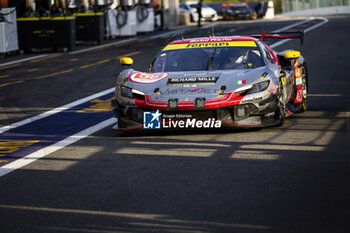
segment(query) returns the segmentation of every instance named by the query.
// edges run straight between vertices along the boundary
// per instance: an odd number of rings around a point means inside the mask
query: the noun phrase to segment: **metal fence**
[[[350,6],[350,0],[282,0],[282,11],[285,12],[289,12],[301,10],[305,10],[319,8],[327,7],[340,6]]]

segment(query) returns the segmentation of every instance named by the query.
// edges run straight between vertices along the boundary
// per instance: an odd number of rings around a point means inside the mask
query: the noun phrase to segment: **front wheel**
[[[302,101],[300,110],[297,112],[305,112],[307,110],[308,106],[308,76],[306,63],[304,63],[302,67]]]
[[[277,98],[277,109],[275,112],[275,121],[277,122],[276,126],[279,127],[283,125],[285,120],[285,108],[284,99],[283,86],[282,82],[280,82],[279,87],[279,91],[276,98]]]

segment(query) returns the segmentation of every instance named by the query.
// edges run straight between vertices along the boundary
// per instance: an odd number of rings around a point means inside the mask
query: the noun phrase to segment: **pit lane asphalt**
[[[350,35],[346,29],[350,22],[350,17],[329,17],[330,22],[306,34],[305,44],[301,47],[294,40],[275,49],[295,48],[300,50],[308,61],[310,76],[310,108],[308,112],[291,116],[283,127],[249,131],[217,132],[138,134],[125,135],[114,132],[107,128],[81,141],[47,156],[27,166],[0,178],[0,232],[204,232],[345,232],[349,230],[348,217],[350,189],[348,180],[350,176],[349,145],[349,87],[347,55],[350,51],[350,46],[346,40]],[[7,109],[7,116],[2,118],[1,125],[5,125],[111,87],[114,83],[113,73],[120,69],[115,58],[127,53],[142,52],[133,56],[136,69],[144,70],[152,57],[167,41],[157,39],[78,55],[62,55],[41,61],[28,63],[6,70],[9,80],[26,82],[5,86],[0,93],[1,107]],[[266,31],[278,29],[292,22],[279,22],[257,24],[221,25],[216,28],[217,33],[226,33],[234,28],[236,33],[249,33],[258,31],[263,27]],[[72,69],[72,71],[40,79],[33,79]]]

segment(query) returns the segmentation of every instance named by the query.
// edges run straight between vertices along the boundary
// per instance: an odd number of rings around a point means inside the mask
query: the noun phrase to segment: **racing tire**
[[[283,86],[282,82],[280,82],[279,87],[279,91],[276,97],[277,99],[277,109],[275,112],[275,116],[274,116],[277,123],[276,126],[279,127],[283,125],[285,120],[285,106],[284,99]]]
[[[308,106],[308,77],[307,66],[305,62],[302,67],[302,90],[303,94],[302,99],[302,107],[296,112],[300,113],[305,112],[307,110]]]

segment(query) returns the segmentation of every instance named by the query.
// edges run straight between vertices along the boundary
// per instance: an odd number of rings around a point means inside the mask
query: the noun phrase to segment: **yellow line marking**
[[[77,13],[73,14],[73,16],[90,16],[103,15],[103,13]]]
[[[129,53],[121,55],[115,58],[117,58],[118,59],[124,57],[130,56],[137,55],[141,53],[141,51],[137,51],[135,52]]]
[[[0,78],[5,78],[9,77],[9,75],[1,75]]]
[[[98,62],[83,66],[80,67],[80,69],[84,69],[97,65],[105,63],[111,61],[111,59],[104,59],[106,60],[102,60]]]
[[[36,68],[32,69],[27,70],[27,72],[34,72],[40,70]]]
[[[17,18],[17,21],[34,21],[49,20],[72,20],[76,18],[74,17],[40,17],[42,18],[34,17],[29,17],[27,18]]]
[[[0,70],[11,68],[16,67],[22,65],[22,63],[17,63],[19,64],[7,65],[9,66],[0,67]]]
[[[111,105],[111,100],[114,98],[112,98],[105,100],[95,99],[89,102],[93,103],[97,103],[96,104],[82,110],[77,111],[77,113],[93,113],[108,112],[113,110],[113,109]]]
[[[6,160],[0,160],[0,163],[5,162],[9,162]]]
[[[72,59],[69,60],[71,61],[78,61],[80,59],[76,58],[72,58]]]
[[[0,157],[6,156],[8,154],[12,153],[21,149],[32,145],[40,141],[38,141],[38,140],[36,141],[17,141],[1,142],[0,140]]]
[[[74,69],[71,69],[63,71],[50,74],[41,76],[34,78],[33,78],[29,80],[42,79],[51,77],[61,74],[68,73],[74,71]],[[4,87],[5,86],[17,84],[22,83],[27,80],[23,80],[25,81],[19,81],[4,83],[5,84],[0,84],[0,87]]]
[[[58,55],[54,55],[41,58],[35,59],[29,62],[32,63],[33,63],[46,60],[60,56],[62,55],[60,54],[56,54]]]
[[[12,82],[1,84],[0,83],[0,87],[2,87],[15,84],[23,83],[25,81],[14,81],[16,82]]]
[[[75,69],[71,69],[63,71],[50,74],[42,76],[35,78],[33,79],[42,79],[55,76],[60,74],[69,73],[67,72],[71,72]]]

